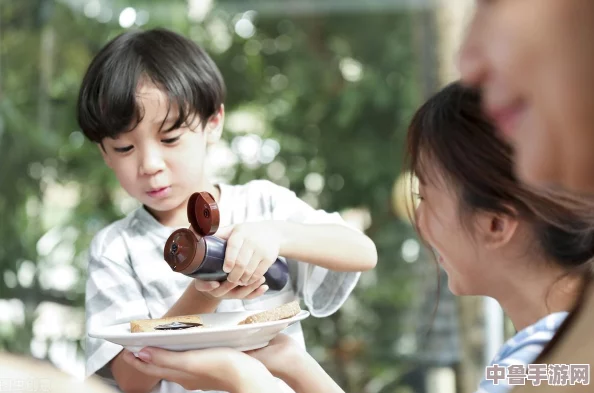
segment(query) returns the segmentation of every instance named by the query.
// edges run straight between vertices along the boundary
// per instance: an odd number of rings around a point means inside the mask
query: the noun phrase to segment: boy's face
[[[132,131],[120,134],[116,139],[106,138],[102,141],[104,150],[100,147],[105,162],[114,172],[121,185],[131,196],[155,212],[168,212],[181,207],[185,208],[185,203],[192,193],[205,188],[204,162],[207,144],[216,142],[220,137],[223,124],[224,112],[222,108],[203,126],[197,116],[193,123],[167,132],[177,118],[177,112],[173,105],[168,116],[168,96],[152,84],[141,84],[137,92],[137,100],[144,113],[142,120]]]

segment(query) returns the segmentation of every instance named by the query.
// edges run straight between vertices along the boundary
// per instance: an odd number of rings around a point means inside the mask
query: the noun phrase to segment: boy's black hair
[[[132,31],[121,34],[104,46],[91,62],[82,82],[77,103],[77,120],[85,136],[94,142],[99,143],[105,138],[113,138],[122,133],[132,130],[142,120],[144,113],[136,99],[137,87],[144,78],[163,90],[169,99],[168,114],[173,104],[178,110],[178,116],[171,129],[179,128],[182,124],[191,122],[194,116],[198,116],[203,124],[221,107],[225,97],[225,84],[218,68],[204,50],[187,38],[166,29],[160,28],[146,31]]]

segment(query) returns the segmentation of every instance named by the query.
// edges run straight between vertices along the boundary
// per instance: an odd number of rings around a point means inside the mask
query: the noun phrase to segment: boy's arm
[[[221,284],[215,289],[209,292],[202,292],[197,289],[195,280],[192,280],[182,295],[163,317],[194,314],[211,313],[215,311],[222,299],[226,297],[235,298],[239,298],[259,295],[264,292],[258,289],[261,283],[256,283],[250,286],[239,288],[232,284],[227,282]],[[159,382],[158,378],[144,374],[133,367],[122,359],[126,351],[121,351],[112,361],[110,365],[114,378],[124,393],[148,393]],[[214,283],[202,282],[200,284],[207,287]],[[219,295],[222,297],[213,297],[212,294]]]
[[[148,375],[144,374],[133,367],[122,359],[126,351],[121,351],[112,361],[110,365],[114,378],[124,393],[149,393],[161,379]],[[196,289],[192,281],[178,300],[168,311],[163,317],[205,313],[210,313],[215,311],[221,300],[207,297]]]
[[[333,271],[344,272],[358,272],[373,269],[377,262],[377,253],[375,243],[362,232],[348,226],[338,213],[329,213],[323,210],[316,210],[301,199],[291,190],[269,183],[269,197],[272,202],[272,225],[281,237],[281,248],[279,255],[291,259],[319,266]]]
[[[275,221],[270,224],[281,234],[281,244],[280,255],[289,258],[302,261],[332,270],[350,272],[372,270],[377,264],[377,253],[375,245],[370,238],[346,226],[338,224],[304,224],[284,221]]]
[[[219,229],[215,235],[228,240],[223,270],[229,271],[228,281],[238,284],[242,283],[250,285],[263,276],[277,256],[307,263],[315,267],[343,274],[358,274],[362,271],[374,269],[377,261],[377,253],[374,243],[365,235],[342,224],[311,224],[277,220],[273,221],[249,222]]]
[[[91,246],[91,257],[89,261],[89,274],[86,293],[87,329],[105,325],[126,322],[133,319],[143,319],[150,318],[141,288],[131,267],[124,261],[117,262],[103,257],[100,251],[102,245],[97,241]],[[87,367],[88,375],[98,372],[102,374],[108,373],[107,377],[112,377],[124,393],[147,393],[158,383],[160,379],[144,375],[126,363],[122,359],[123,354],[122,347],[103,340],[87,337]],[[164,316],[170,316],[213,312],[221,301],[202,294],[196,289],[192,280],[180,298]],[[117,248],[117,242],[113,247]]]
[[[356,286],[362,271],[372,269],[377,264],[377,253],[374,243],[360,231],[350,227],[337,212],[330,213],[320,209],[316,209],[301,199],[291,190],[268,183],[268,193],[264,192],[264,201],[268,200],[272,211],[270,219],[277,222],[282,221],[283,230],[288,236],[281,237],[290,239],[282,246],[284,254],[291,255],[286,259],[293,274],[293,282],[295,289],[313,316],[322,318],[333,314],[344,304]]]
[[[234,267],[238,265],[247,267],[249,255],[253,254],[271,263],[271,255],[280,256],[291,259],[304,262],[337,272],[359,272],[373,269],[377,262],[377,253],[375,245],[371,239],[363,234],[343,224],[312,224],[278,220],[274,221],[250,222],[228,227],[220,228],[215,235],[228,240],[225,266]],[[229,275],[229,280],[235,282],[240,277],[232,271]]]
[[[222,299],[213,297],[197,290],[193,279],[182,295],[176,302],[163,316],[163,318],[173,316],[209,313],[214,313]]]
[[[247,287],[241,288],[235,288],[235,285],[225,282],[218,287],[222,297],[213,297],[210,293],[218,294],[213,291],[205,293],[197,290],[193,279],[182,295],[178,300],[167,312],[163,317],[195,314],[210,313],[214,312],[220,303],[224,296],[237,297],[241,298],[250,294],[259,294],[258,288],[260,283]],[[160,380],[152,376],[143,374],[124,360],[125,351],[121,351],[113,360],[110,366],[114,378],[124,393],[148,393]],[[212,283],[201,282],[207,286]]]

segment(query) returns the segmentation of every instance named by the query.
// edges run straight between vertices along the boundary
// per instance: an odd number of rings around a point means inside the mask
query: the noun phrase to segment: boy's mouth
[[[162,198],[167,196],[168,195],[171,188],[170,186],[166,186],[166,187],[157,188],[149,190],[147,193],[150,197],[157,198]]]

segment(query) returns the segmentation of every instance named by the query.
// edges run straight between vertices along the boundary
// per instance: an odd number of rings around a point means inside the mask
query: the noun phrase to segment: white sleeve
[[[292,278],[298,293],[313,316],[318,317],[326,317],[336,312],[345,302],[355,287],[360,277],[360,272],[338,272],[300,261],[287,260],[290,269],[294,276]],[[338,213],[329,213],[320,209],[315,209],[301,199],[297,197],[295,193],[285,188],[270,183],[271,192],[272,220],[282,220],[307,224],[330,224],[347,225]]]

